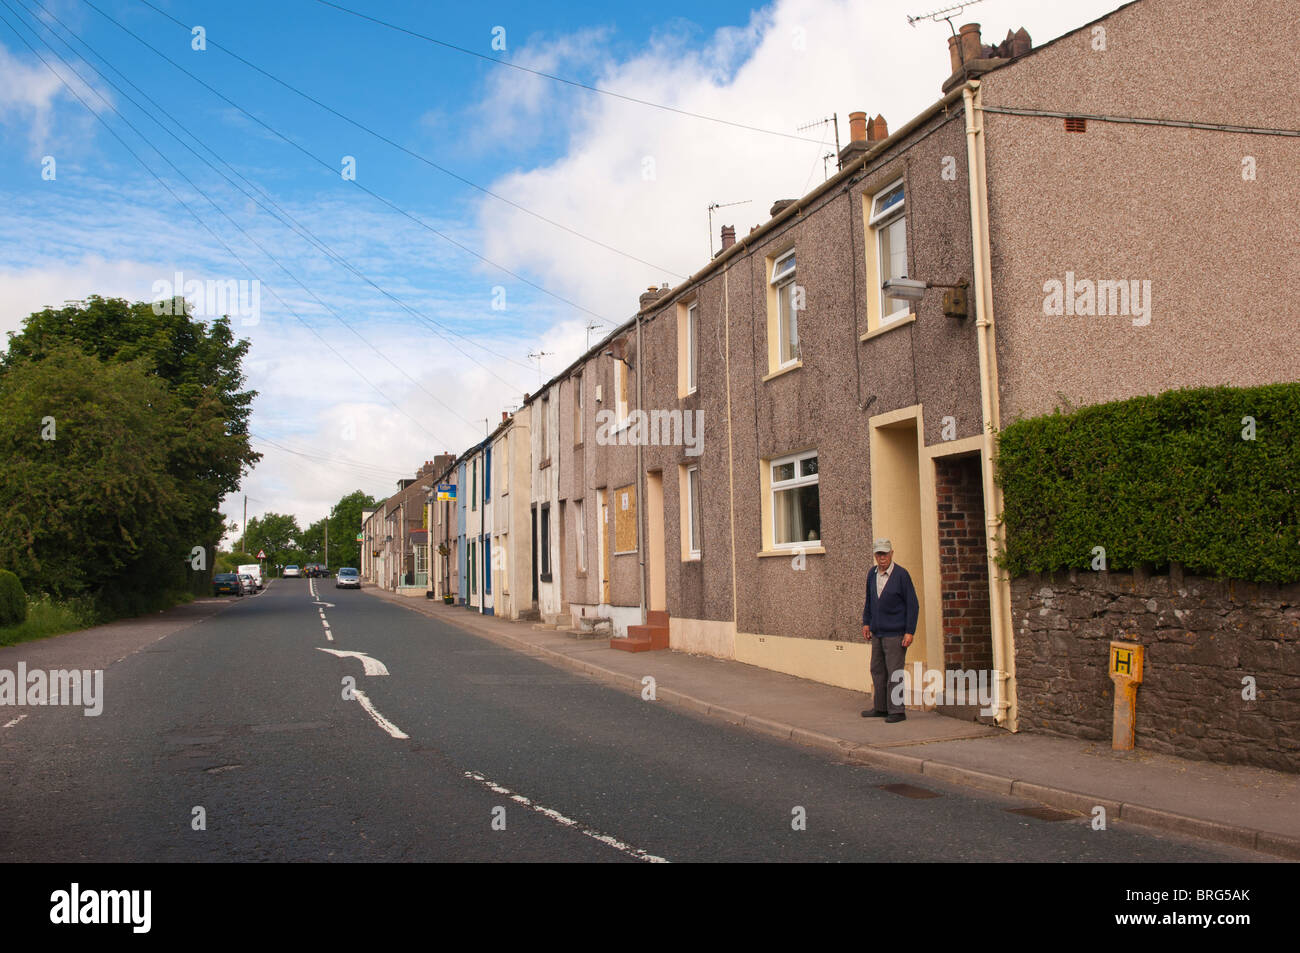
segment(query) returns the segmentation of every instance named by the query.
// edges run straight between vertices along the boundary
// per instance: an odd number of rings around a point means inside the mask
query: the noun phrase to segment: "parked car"
[[[258,590],[264,589],[265,584],[259,563],[239,565],[236,571],[239,574],[246,574],[251,575],[254,579]]]
[[[336,588],[353,588],[360,589],[361,587],[359,572],[356,568],[346,567],[340,569],[336,577]]]
[[[244,588],[244,593],[250,595],[256,594],[257,590],[257,584],[255,578],[251,574],[245,573],[237,573],[238,576]]]
[[[289,565],[284,568],[283,575],[284,578],[301,578],[301,571],[299,565]]]
[[[224,594],[231,594],[242,597],[244,593],[244,586],[237,573],[221,573],[213,576],[213,586],[214,596],[218,597]]]

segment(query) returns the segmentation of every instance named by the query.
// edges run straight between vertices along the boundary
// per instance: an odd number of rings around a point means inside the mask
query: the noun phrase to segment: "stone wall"
[[[1183,575],[1176,565],[1168,575],[1084,571],[1024,576],[1011,581],[1020,728],[1107,742],[1111,736],[1113,685],[1108,674],[1110,640],[1139,642],[1145,649],[1144,680],[1137,693],[1136,748],[1196,759],[1254,765],[1293,772],[1300,771],[1300,584],[1272,586]]]

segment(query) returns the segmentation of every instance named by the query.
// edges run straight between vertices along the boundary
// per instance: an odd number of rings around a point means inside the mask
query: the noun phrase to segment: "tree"
[[[41,361],[11,365],[0,378],[0,563],[14,571],[28,590],[43,589],[61,597],[124,587],[127,594],[147,587],[156,591],[186,583],[186,559],[199,542],[175,516],[194,507],[171,465],[172,450],[190,442],[181,436],[190,416],[161,380],[149,373],[144,362],[105,364],[72,345],[51,348]]]
[[[270,566],[280,565],[299,564],[303,561],[299,540],[301,535],[295,516],[271,512],[249,520],[246,532],[240,548],[255,554],[259,551],[266,552],[266,560]]]
[[[359,489],[342,498],[332,509],[329,518],[329,541],[330,557],[326,562],[329,567],[360,566],[360,544],[355,540],[362,527],[361,514],[362,509],[375,509],[380,501],[366,494]]]
[[[164,520],[171,528],[163,537],[168,545],[184,543],[187,554],[197,547],[205,549],[207,569],[189,577],[195,592],[206,586],[225,521],[217,509],[222,497],[236,490],[244,473],[261,457],[250,446],[247,426],[255,391],[244,390],[242,361],[250,345],[246,339],[236,342],[227,317],[206,323],[191,319],[188,306],[179,298],[161,315],[148,303],[92,296],[85,302],[30,314],[21,332],[10,333],[8,350],[0,359],[0,388],[13,376],[56,358],[89,378],[108,375],[106,387],[145,402],[138,406],[152,410],[155,391],[142,392],[141,373],[164,391],[167,414],[159,426],[137,431],[153,435],[140,460],[151,466],[148,483],[160,492],[165,485],[169,493]],[[147,544],[133,537],[124,542],[122,526],[91,526],[88,542],[122,575],[99,580],[116,592],[146,586],[157,590],[159,579],[134,578],[125,570]],[[37,384],[72,402],[85,421],[96,420],[94,410],[83,403],[90,391],[78,393],[49,375],[22,379],[22,388]],[[84,584],[47,559],[37,561],[50,578],[36,580],[41,589]],[[0,545],[29,549],[28,570],[36,565],[34,527],[28,525],[25,538],[0,537]],[[25,462],[45,472],[57,455],[43,452]],[[35,522],[52,533],[63,516],[44,514]],[[82,479],[75,469],[52,474],[61,483]],[[67,350],[76,350],[93,363],[74,362]],[[116,375],[115,367],[133,366],[136,375]],[[129,411],[117,400],[118,420]],[[120,555],[110,555],[104,548],[124,547]],[[113,430],[117,421],[103,420],[104,428]],[[39,406],[41,394],[27,394]],[[23,445],[25,452],[36,453],[36,446]],[[142,465],[125,470],[140,475]]]

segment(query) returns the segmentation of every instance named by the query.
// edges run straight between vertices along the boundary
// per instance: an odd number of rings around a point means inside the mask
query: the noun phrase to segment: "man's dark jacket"
[[[863,626],[869,626],[873,636],[900,636],[906,633],[915,633],[919,615],[919,602],[912,580],[906,570],[895,562],[886,581],[882,594],[877,598],[876,589],[878,567],[873,567],[867,575],[866,600],[863,613]]]

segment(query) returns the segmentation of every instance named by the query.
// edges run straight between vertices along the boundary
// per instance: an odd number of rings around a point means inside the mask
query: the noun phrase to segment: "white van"
[[[260,564],[253,564],[241,565],[237,567],[237,573],[242,574],[249,574],[254,578],[257,589],[260,590],[264,588],[264,581],[262,577]]]

